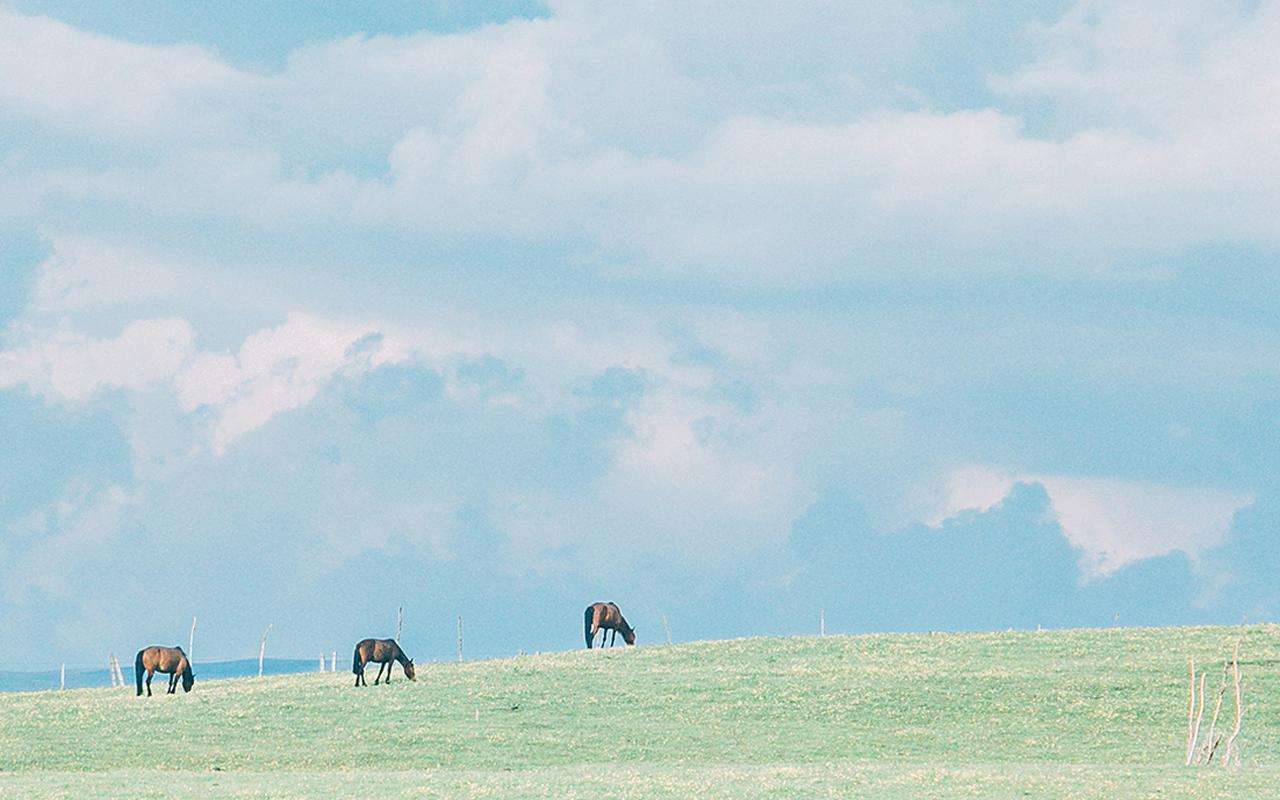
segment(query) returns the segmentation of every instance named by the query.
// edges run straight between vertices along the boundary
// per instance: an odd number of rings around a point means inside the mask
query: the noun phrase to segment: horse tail
[[[358,675],[362,672],[363,666],[361,658],[359,645],[357,645],[353,654],[353,667],[352,669],[353,673]]]
[[[584,613],[584,635],[586,646],[590,650],[593,645],[593,632],[592,628],[594,612],[594,608],[589,606]]]
[[[145,669],[143,661],[143,651],[140,650],[137,654],[135,660],[135,674],[136,690],[137,696],[143,695],[143,674]]]

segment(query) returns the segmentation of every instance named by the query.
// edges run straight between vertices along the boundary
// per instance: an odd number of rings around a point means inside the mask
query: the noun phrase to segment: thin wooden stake
[[[661,616],[662,623],[666,637],[666,641],[668,645],[672,645],[672,637],[667,617],[664,612]]]
[[[336,650],[331,652],[331,672],[337,672],[336,665],[337,664],[336,657]]]
[[[826,633],[825,624],[825,608],[820,608],[820,636],[825,637]]]
[[[65,690],[65,662],[63,662],[61,666],[60,677],[60,690]]]
[[[186,655],[189,663],[194,665],[194,659],[193,655],[194,651],[194,636],[197,620],[196,616],[193,616],[192,623],[189,635],[189,643]]]
[[[403,606],[398,607],[397,616],[395,640],[398,644],[401,638],[403,616]]]
[[[264,670],[265,650],[268,634],[272,627],[272,624],[268,624],[262,635],[260,642],[259,668],[258,675],[259,678],[263,677]]]
[[[457,618],[457,657],[459,662],[463,662],[463,619],[460,614]]]

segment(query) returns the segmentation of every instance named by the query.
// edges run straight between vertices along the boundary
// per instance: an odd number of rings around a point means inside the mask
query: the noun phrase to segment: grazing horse
[[[364,639],[356,645],[353,658],[353,672],[356,676],[355,686],[368,685],[364,673],[365,665],[371,662],[380,662],[379,674],[375,679],[376,686],[382,678],[383,669],[387,670],[385,683],[390,684],[393,662],[398,662],[402,665],[405,676],[410,680],[416,680],[413,661],[407,657],[394,639]]]
[[[147,696],[151,696],[151,681],[155,672],[166,673],[170,675],[167,694],[175,694],[178,682],[180,677],[184,692],[190,692],[195,681],[191,665],[184,651],[179,647],[169,647],[151,646],[138,651],[135,660],[135,674],[137,693],[140,697],[143,693],[145,670],[145,684]]]
[[[584,615],[584,632],[587,648],[591,650],[597,632],[601,630],[601,647],[605,647],[605,638],[612,632],[609,642],[611,647],[616,641],[617,632],[621,631],[626,645],[635,645],[635,631],[626,621],[617,605],[613,603],[597,602],[586,608]]]

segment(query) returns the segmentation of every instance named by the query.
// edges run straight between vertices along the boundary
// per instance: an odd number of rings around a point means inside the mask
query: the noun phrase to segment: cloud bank
[[[1274,134],[1280,64],[1267,44],[1280,16],[1278,3],[1108,4],[963,9],[935,3],[705,7],[562,2],[417,30],[337,20],[338,35],[212,39],[193,26],[136,35],[24,6],[0,9],[0,421],[11,454],[0,467],[0,663],[23,637],[48,630],[61,653],[166,636],[191,613],[210,618],[211,652],[237,656],[272,606],[284,648],[330,650],[404,602],[424,624],[423,647],[451,647],[430,625],[468,608],[492,639],[529,647],[571,645],[573,608],[608,595],[651,622],[666,613],[688,637],[787,630],[820,603],[848,630],[1233,620],[1276,613],[1265,571],[1275,497],[1280,308],[1273,293],[1280,156]],[[144,612],[111,608],[101,598],[130,593],[158,574],[174,575],[190,594]],[[707,604],[730,609],[716,628],[695,627]],[[528,625],[498,619],[511,603],[527,610]]]

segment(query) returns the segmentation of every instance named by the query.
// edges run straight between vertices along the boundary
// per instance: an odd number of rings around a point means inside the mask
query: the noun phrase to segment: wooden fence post
[[[397,615],[395,641],[399,644],[401,638],[403,617],[403,606],[398,607]]]
[[[457,618],[457,656],[459,662],[463,661],[463,620],[461,614]]]
[[[189,663],[194,665],[194,634],[196,627],[197,617],[193,616],[189,637],[189,643],[186,655]]]
[[[61,663],[60,678],[60,690],[65,690],[65,662]]]
[[[336,673],[336,649],[331,654],[331,671]]]
[[[825,608],[820,608],[820,636],[825,637],[826,633],[825,626]]]
[[[661,619],[665,634],[667,644],[672,645],[672,638],[667,617],[663,612]]]
[[[272,627],[272,624],[268,624],[262,635],[260,642],[259,667],[258,676],[259,678],[263,677],[265,654],[265,647],[268,635]]]
[[[109,663],[108,663],[112,686],[126,686],[119,661],[112,652],[109,656]]]

